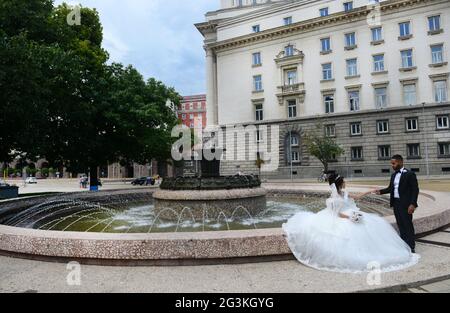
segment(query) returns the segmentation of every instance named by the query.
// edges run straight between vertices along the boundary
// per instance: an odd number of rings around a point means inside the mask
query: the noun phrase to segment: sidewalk
[[[448,282],[450,275],[450,248],[418,243],[417,250],[422,256],[419,264],[403,271],[381,274],[379,282],[368,274],[346,274],[318,271],[302,265],[295,260],[274,262],[225,265],[158,267],[108,267],[81,265],[81,286],[72,286],[67,283],[67,278],[71,271],[67,269],[67,264],[42,262],[4,257],[0,257],[0,292],[42,292],[46,293],[61,292],[168,292],[172,293],[195,292],[216,292],[235,293],[254,292],[258,293],[271,292],[345,292],[447,292],[449,287]]]

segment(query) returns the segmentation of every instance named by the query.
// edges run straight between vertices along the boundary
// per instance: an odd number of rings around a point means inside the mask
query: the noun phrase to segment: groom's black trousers
[[[399,230],[400,232],[400,236],[410,247],[413,251],[415,248],[415,232],[413,222],[413,215],[408,213],[408,208],[401,206],[399,199],[394,199],[394,212]]]

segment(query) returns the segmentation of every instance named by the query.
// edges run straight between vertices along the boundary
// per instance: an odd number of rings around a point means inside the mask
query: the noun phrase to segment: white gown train
[[[327,200],[327,208],[315,214],[311,212],[299,212],[290,219],[282,226],[289,246],[295,257],[302,263],[310,267],[321,270],[350,273],[357,273],[366,272],[374,269],[383,272],[399,270],[415,265],[421,256],[412,253],[410,248],[399,236],[393,227],[381,217],[375,214],[361,212],[352,199],[348,198],[348,193],[341,197],[337,192],[333,183],[332,188],[332,197]],[[354,212],[362,214],[362,219],[358,222],[354,222],[348,219],[339,217],[339,213],[350,215]]]

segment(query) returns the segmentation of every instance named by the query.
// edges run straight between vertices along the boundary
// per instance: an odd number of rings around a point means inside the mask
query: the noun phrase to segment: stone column
[[[206,47],[206,82],[207,90],[206,94],[207,116],[207,125],[218,125],[218,115],[217,100],[216,102],[217,97],[216,74],[216,63],[215,56],[214,52],[210,49]]]

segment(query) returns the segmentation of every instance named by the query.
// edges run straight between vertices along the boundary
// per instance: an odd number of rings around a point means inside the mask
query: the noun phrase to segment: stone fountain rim
[[[182,200],[186,201],[193,200],[191,201],[206,200],[227,200],[243,198],[249,198],[253,197],[264,196],[267,194],[267,190],[261,186],[257,188],[229,189],[211,190],[161,190],[163,189],[158,190],[153,193],[153,198],[161,200]]]
[[[101,264],[117,261],[131,262],[138,261],[181,261],[190,260],[194,262],[210,261],[214,264],[219,264],[231,259],[241,259],[280,256],[286,256],[291,254],[286,242],[281,228],[246,230],[198,232],[186,233],[162,233],[138,234],[65,232],[37,230],[0,225],[0,253],[34,259],[41,257],[56,260],[62,259],[91,260]],[[424,191],[419,202],[420,207],[424,207],[423,212],[419,210],[415,217],[415,224],[418,234],[432,231],[446,225],[450,224],[450,208],[446,208],[450,197],[441,193]],[[285,192],[291,195],[297,192],[291,190],[269,189],[267,191]],[[396,225],[393,216],[385,217],[391,224]],[[317,190],[297,190],[299,194],[306,192],[317,192]]]

